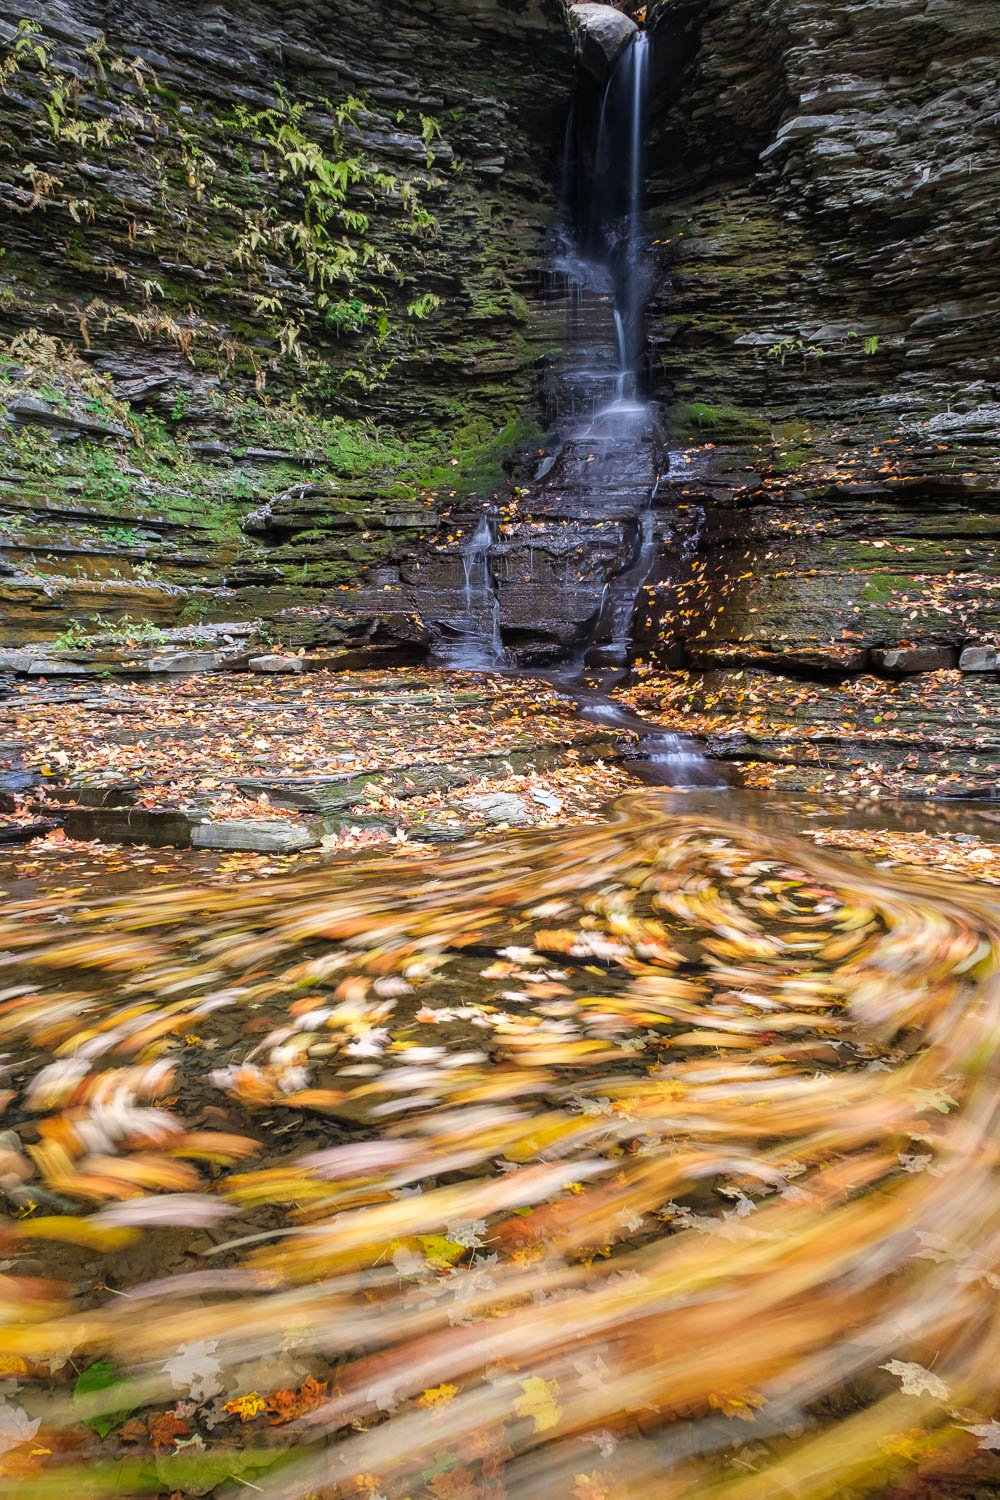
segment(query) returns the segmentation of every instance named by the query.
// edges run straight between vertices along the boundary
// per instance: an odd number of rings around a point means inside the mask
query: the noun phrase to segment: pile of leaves
[[[993,1337],[998,1279],[996,1137],[1000,1099],[1000,909],[987,889],[871,871],[796,841],[669,814],[654,793],[625,797],[609,825],[516,835],[418,860],[322,868],[245,886],[165,890],[93,904],[43,898],[7,908],[1,920],[7,1130],[0,1145],[0,1188],[5,1192],[0,1495],[135,1494],[367,1497],[770,1500],[776,1494],[945,1494],[957,1474],[974,1481],[1000,1445],[1000,1382]]]
[[[803,830],[803,835],[821,846],[844,849],[864,854],[884,868],[903,867],[915,872],[934,870],[989,884],[1000,884],[1000,841],[987,841],[975,835],[913,830],[905,832],[883,829],[824,828]]]

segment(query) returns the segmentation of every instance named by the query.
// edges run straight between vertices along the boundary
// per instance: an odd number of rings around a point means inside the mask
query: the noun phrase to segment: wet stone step
[[[35,819],[4,824],[0,822],[0,846],[26,843],[36,838],[45,836],[57,826],[54,822],[44,819]]]
[[[176,808],[99,808],[71,807],[60,811],[59,820],[71,839],[128,844],[142,844],[154,847],[191,847],[192,833],[201,820],[193,817]]]
[[[319,846],[319,840],[310,828],[277,820],[265,819],[255,820],[243,819],[239,820],[201,823],[192,830],[191,843],[197,848],[251,852],[288,854]]]

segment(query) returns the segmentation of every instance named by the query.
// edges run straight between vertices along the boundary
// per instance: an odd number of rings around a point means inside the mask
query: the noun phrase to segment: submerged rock
[[[599,3],[579,3],[569,7],[569,18],[576,54],[583,67],[601,82],[607,78],[622,52],[639,30],[636,23],[613,6]]]

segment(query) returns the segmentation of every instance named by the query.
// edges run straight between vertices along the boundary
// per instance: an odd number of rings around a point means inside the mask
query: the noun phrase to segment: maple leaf
[[[267,1410],[271,1417],[271,1425],[277,1425],[294,1420],[299,1416],[298,1394],[283,1388],[279,1388],[267,1396]]]
[[[426,1389],[418,1399],[418,1406],[425,1408],[431,1408],[447,1404],[458,1394],[458,1387],[449,1383],[444,1383],[436,1387]]]
[[[283,1388],[270,1393],[267,1399],[267,1409],[272,1417],[272,1426],[300,1418],[319,1407],[327,1397],[328,1382],[315,1380],[310,1374],[296,1393]]]
[[[34,1437],[40,1425],[40,1419],[30,1419],[23,1408],[7,1400],[1,1400],[0,1405],[0,1454],[5,1453]]]
[[[966,1426],[964,1430],[980,1439],[978,1446],[981,1450],[1000,1451],[1000,1421],[993,1420],[988,1422]]]
[[[446,1229],[446,1236],[448,1240],[455,1244],[469,1248],[479,1248],[483,1245],[487,1227],[485,1220],[478,1219],[469,1224],[447,1224]]]
[[[466,1467],[458,1467],[435,1476],[427,1485],[428,1492],[436,1500],[475,1500],[482,1492],[471,1471]]]
[[[134,1410],[134,1404],[126,1405],[116,1410],[100,1410],[87,1415],[88,1397],[101,1397],[102,1393],[112,1394],[116,1388],[125,1384],[123,1375],[113,1362],[101,1359],[80,1373],[74,1387],[74,1400],[81,1403],[84,1409],[82,1421],[100,1436],[105,1437],[114,1428],[129,1418]]]
[[[239,1416],[242,1423],[252,1420],[266,1410],[266,1401],[256,1392],[251,1392],[225,1403],[223,1409],[230,1414]]]
[[[951,1392],[945,1382],[918,1363],[907,1362],[894,1359],[879,1367],[900,1378],[902,1392],[907,1395],[918,1396],[925,1393],[942,1400],[947,1400]]]
[[[418,1241],[429,1265],[440,1268],[450,1266],[464,1254],[466,1247],[461,1243],[439,1234],[419,1235]]]
[[[151,1446],[156,1453],[165,1453],[172,1450],[177,1438],[189,1436],[191,1430],[187,1422],[180,1418],[171,1410],[149,1421],[149,1437]]]
[[[555,1398],[558,1392],[558,1384],[554,1381],[547,1381],[541,1377],[531,1376],[520,1381],[522,1395],[514,1401],[514,1411],[520,1416],[532,1419],[536,1433],[544,1431],[557,1425],[563,1414]]]
[[[314,1410],[326,1400],[328,1388],[328,1381],[319,1381],[310,1375],[303,1382],[299,1391],[300,1410],[304,1413]]]
[[[756,1421],[756,1410],[766,1405],[764,1398],[754,1392],[736,1393],[723,1391],[710,1393],[709,1398],[710,1407],[720,1411],[730,1419],[736,1418],[751,1422]]]
[[[194,1401],[200,1403],[209,1399],[219,1392],[223,1387],[222,1366],[214,1356],[218,1340],[187,1342],[179,1348],[176,1355],[166,1361],[162,1367],[176,1389],[186,1391]]]

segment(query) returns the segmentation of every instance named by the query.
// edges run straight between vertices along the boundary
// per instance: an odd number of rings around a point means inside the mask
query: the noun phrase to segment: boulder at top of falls
[[[577,56],[584,67],[600,82],[607,78],[622,52],[639,30],[636,23],[614,6],[600,3],[580,3],[569,6],[569,19]]]

